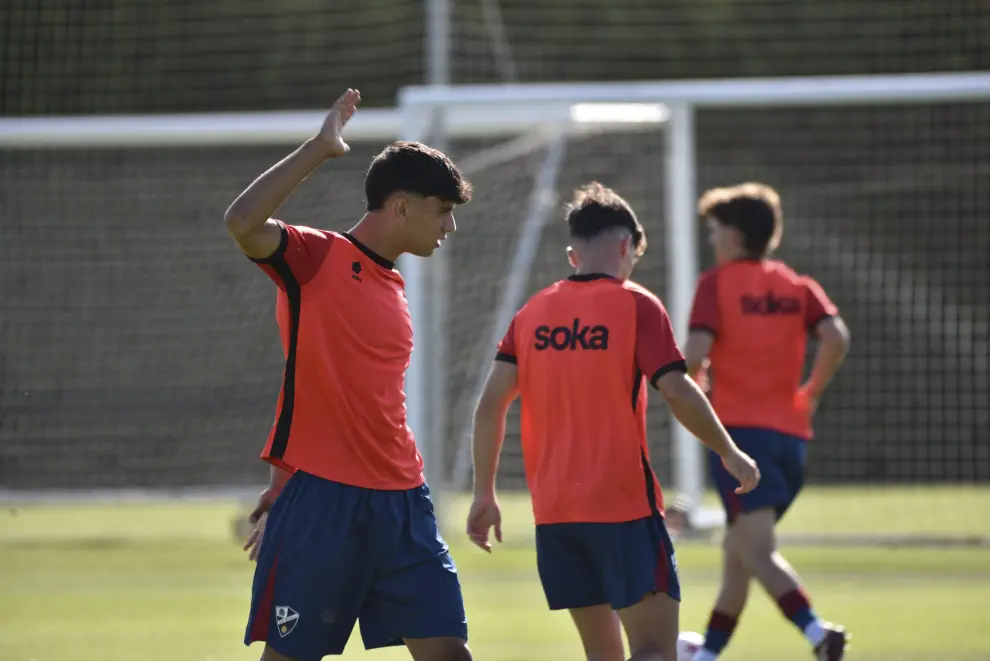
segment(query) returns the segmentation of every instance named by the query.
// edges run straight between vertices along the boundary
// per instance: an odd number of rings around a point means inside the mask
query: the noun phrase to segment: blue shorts
[[[258,557],[245,644],[265,640],[276,652],[298,661],[317,661],[327,655],[341,654],[358,620],[365,649],[402,645],[405,638],[455,637],[467,640],[466,617],[456,567],[438,530],[428,486],[402,491],[382,491],[349,486],[297,471],[287,483],[270,512]]]
[[[728,472],[719,456],[713,452],[709,451],[709,467],[730,523],[741,513],[767,508],[774,508],[778,521],[793,503],[804,483],[807,448],[807,441],[801,438],[766,429],[750,428],[729,428],[728,432],[738,447],[756,461],[761,473],[761,481],[753,491],[743,494],[733,493],[739,484]]]
[[[634,606],[650,594],[663,593],[680,602],[680,589],[673,545],[661,516],[656,514],[645,518],[621,523],[560,523],[537,525],[536,532],[538,570],[550,610],[571,609],[607,604],[616,610]]]

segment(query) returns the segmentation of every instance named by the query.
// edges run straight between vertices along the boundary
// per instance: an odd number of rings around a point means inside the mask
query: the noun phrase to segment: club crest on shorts
[[[299,614],[290,607],[286,606],[275,606],[276,623],[280,637],[285,637],[293,631],[299,619]]]

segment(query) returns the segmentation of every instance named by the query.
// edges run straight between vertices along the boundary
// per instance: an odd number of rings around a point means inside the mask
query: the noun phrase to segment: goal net
[[[570,135],[553,190],[561,202],[574,186],[597,178],[629,198],[646,225],[651,247],[634,276],[669,302],[690,298],[695,280],[678,277],[669,260],[697,261],[702,269],[712,265],[702,226],[695,217],[692,203],[704,188],[757,179],[779,189],[785,208],[785,234],[779,257],[817,278],[831,295],[853,332],[853,350],[816,415],[816,439],[811,442],[805,496],[783,528],[788,540],[821,543],[986,543],[990,449],[981,439],[990,421],[990,270],[985,257],[990,246],[990,199],[982,189],[990,171],[990,77],[967,76],[637,84],[480,86],[412,91],[403,96],[407,106],[469,107],[478,104],[542,103],[554,98],[573,101],[668,101],[683,113],[663,130],[640,128],[620,134]],[[526,295],[568,273],[559,203],[537,246],[519,245],[521,209],[538,173],[519,178],[526,166],[513,163],[479,177],[480,200],[460,213],[463,235],[451,245],[452,271],[446,327],[449,331],[448,396],[452,413],[444,459],[450,486],[463,489],[471,476],[465,465],[467,436],[478,371],[486,369],[493,350],[491,325],[520,250],[536,254],[525,276]],[[705,485],[691,496],[691,512],[708,512],[716,502],[701,463],[680,461],[688,448],[657,397],[652,398],[649,429],[655,467],[673,500],[680,485]],[[499,479],[503,488],[525,487],[519,454],[518,422],[513,413]],[[691,149],[678,151],[671,143],[690,135]],[[683,310],[676,311],[679,334],[686,330]],[[669,248],[692,244],[693,256]],[[499,332],[507,326],[505,318],[495,320]]]

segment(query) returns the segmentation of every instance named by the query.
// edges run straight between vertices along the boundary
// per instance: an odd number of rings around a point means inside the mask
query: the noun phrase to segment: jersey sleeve
[[[690,316],[689,327],[690,331],[705,331],[717,336],[719,325],[719,313],[717,289],[717,275],[715,271],[709,271],[701,275],[697,284]]]
[[[333,240],[333,235],[309,227],[289,225],[276,220],[281,230],[281,238],[279,246],[271,256],[263,259],[252,259],[282,290],[286,291],[292,288],[304,285],[316,275],[326,258]]]
[[[636,363],[641,372],[648,376],[650,382],[655,388],[659,378],[672,371],[687,371],[685,360],[676,342],[670,320],[662,303],[653,295],[643,292],[633,292],[636,303]]]
[[[512,364],[517,364],[517,357],[515,335],[516,320],[513,318],[505,335],[498,345],[495,360],[505,362]]]
[[[809,277],[805,277],[802,282],[805,292],[806,299],[805,304],[805,324],[809,332],[813,331],[821,321],[827,318],[836,316],[838,312],[837,308],[827,295],[823,288],[813,279]]]

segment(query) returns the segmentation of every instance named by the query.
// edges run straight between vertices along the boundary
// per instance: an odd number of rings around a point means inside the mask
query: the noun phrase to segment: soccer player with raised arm
[[[762,477],[759,487],[746,494],[735,493],[733,478],[715,456],[710,457],[711,472],[727,514],[722,586],[708,625],[704,646],[693,661],[714,661],[727,644],[747,600],[751,577],[759,581],[810,643],[820,661],[842,660],[848,637],[843,628],[821,621],[813,610],[796,573],[776,548],[775,526],[799,493],[804,479],[807,442],[812,436],[811,420],[818,403],[848,350],[849,334],[837,310],[817,282],[770,258],[782,235],[782,213],[778,193],[763,184],[749,183],[707,191],[699,201],[699,215],[706,220],[717,265],[699,277],[685,350],[688,372],[700,378],[707,366],[713,406],[738,446],[757,461]],[[818,337],[817,355],[807,383],[801,382],[808,333]]]
[[[590,661],[623,661],[624,646],[615,611],[626,632],[634,661],[675,661],[680,592],[673,546],[664,524],[662,490],[649,462],[646,434],[647,383],[661,392],[677,419],[722,457],[745,493],[756,485],[760,477],[754,462],[737,448],[716,417],[706,397],[690,378],[663,305],[651,292],[629,280],[636,261],[646,248],[646,236],[632,209],[618,194],[595,182],[578,191],[566,214],[572,243],[567,252],[575,274],[535,294],[515,316],[497,350],[496,359],[475,412],[473,446],[475,496],[466,527],[472,541],[490,552],[489,531],[501,542],[501,519],[494,486],[508,407],[517,395],[521,397],[523,458],[535,516],[538,571],[551,610],[569,609]]]
[[[272,465],[272,480],[252,517],[257,527],[245,547],[257,561],[245,644],[266,641],[262,661],[317,661],[326,655],[341,655],[357,620],[366,649],[405,644],[415,661],[470,661],[465,613],[456,568],[438,529],[420,455],[406,420],[404,377],[413,347],[412,327],[402,279],[393,263],[403,252],[428,257],[455,228],[453,208],[470,200],[471,186],[445,154],[417,143],[395,142],[373,159],[365,177],[366,213],[347,234],[288,225],[271,217],[297,186],[324,161],[348,153],[340,132],[354,113],[361,95],[350,89],[338,99],[317,134],[254,181],[228,208],[225,219],[228,231],[244,253],[278,285],[276,312],[286,362],[274,424],[261,457]]]

